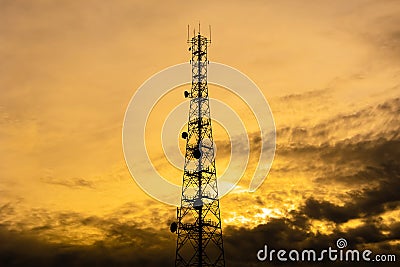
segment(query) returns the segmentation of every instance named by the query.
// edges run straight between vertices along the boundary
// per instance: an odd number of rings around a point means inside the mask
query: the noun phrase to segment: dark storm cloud
[[[129,244],[108,243],[107,239],[89,246],[61,244],[57,244],[57,239],[50,242],[46,242],[39,239],[31,233],[10,231],[1,227],[0,230],[0,263],[1,266],[40,266],[44,267],[49,266],[171,266],[173,262],[174,251],[173,244],[173,238],[154,231],[148,230],[140,233],[142,230],[132,227],[123,230],[130,236],[129,233],[135,233],[139,232],[140,241],[135,234],[135,240],[128,243]]]
[[[376,170],[378,176],[380,171],[388,172],[392,171],[390,167],[385,165],[398,161],[400,154],[400,140],[388,140],[383,138],[377,140],[357,142],[353,144],[346,141],[340,142],[332,146],[325,146],[320,148],[319,153],[320,159],[327,163],[334,163],[340,166],[344,166],[349,165],[354,162],[359,162],[361,166],[384,167],[384,170]]]
[[[382,214],[399,210],[400,204],[400,130],[399,126],[400,98],[395,98],[350,114],[340,114],[330,120],[311,127],[284,128],[278,129],[277,135],[278,139],[283,136],[289,140],[292,135],[301,136],[302,142],[279,142],[276,157],[283,157],[288,165],[271,171],[283,174],[294,173],[305,170],[318,190],[310,197],[305,196],[304,203],[285,218],[271,218],[264,224],[259,225],[253,229],[233,227],[228,227],[225,231],[225,246],[227,257],[230,261],[230,266],[264,266],[268,263],[257,263],[256,254],[265,244],[274,249],[304,249],[308,248],[325,249],[329,246],[336,248],[335,241],[340,238],[346,238],[350,248],[372,249],[374,253],[396,254],[398,259],[400,246],[397,242],[399,238],[399,223],[391,220],[382,220]],[[364,132],[347,139],[330,139],[330,135],[341,129],[360,129],[367,124],[373,124],[383,119],[384,123],[372,132]],[[317,191],[329,192],[337,185],[348,185],[350,190],[344,191],[338,197],[344,202],[340,204],[329,197],[323,198]],[[322,229],[316,233],[310,230],[314,219],[323,221],[333,226],[333,231],[328,233]],[[362,224],[343,231],[342,224],[352,219],[361,220]],[[262,204],[271,201],[268,194],[260,199]],[[308,142],[319,138],[327,140],[318,144]],[[395,264],[382,264],[381,266],[395,266]],[[301,190],[297,194],[305,194]]]
[[[351,187],[356,185],[368,188],[363,192],[367,194],[372,198],[378,195],[394,198],[400,188],[399,187],[400,172],[399,168],[400,164],[400,140],[387,140],[382,138],[377,140],[363,141],[354,144],[345,141],[332,146],[328,146],[318,149],[314,147],[314,155],[324,163],[326,169],[313,180],[318,185],[333,186],[338,183]],[[357,194],[350,196],[355,199],[359,199]]]
[[[285,218],[277,218],[270,219],[267,223],[259,225],[252,229],[241,227],[227,227],[224,233],[224,244],[227,258],[230,262],[229,266],[263,266],[267,263],[260,263],[256,258],[256,254],[266,243],[269,249],[283,249],[287,250],[294,249],[300,250],[305,249],[313,249],[320,251],[329,247],[336,249],[336,241],[340,238],[345,238],[348,243],[348,248],[353,249],[368,249],[372,250],[374,254],[396,254],[396,258],[399,259],[399,253],[400,245],[389,242],[398,240],[399,236],[399,222],[394,222],[386,225],[380,217],[375,219],[371,218],[365,219],[361,225],[344,231],[337,225],[331,233],[327,233],[323,231],[311,232],[311,221],[307,214],[300,210],[298,211],[293,211]],[[266,262],[270,265],[281,265],[275,259],[275,262]],[[396,266],[390,263],[382,266]],[[304,264],[310,267],[310,263]],[[324,262],[324,265],[331,262]],[[321,266],[319,263],[314,266]],[[384,233],[385,230],[390,233]],[[333,263],[335,266],[339,263]]]
[[[290,164],[291,173],[304,169],[308,170],[315,187],[328,192],[338,184],[348,185],[350,190],[342,193],[344,202],[340,205],[329,198],[321,198],[320,194],[306,198],[303,204],[298,209],[293,211],[285,218],[271,219],[264,224],[259,225],[253,229],[229,227],[225,230],[225,246],[227,258],[230,262],[230,266],[264,266],[268,263],[259,263],[256,258],[256,252],[266,244],[272,249],[325,249],[329,246],[336,248],[335,241],[340,238],[345,238],[349,244],[349,248],[371,249],[375,253],[396,254],[398,260],[400,245],[394,242],[399,239],[399,223],[390,220],[384,221],[381,216],[385,213],[398,210],[400,206],[400,140],[393,138],[385,139],[383,132],[379,138],[368,140],[351,139],[339,141],[333,144],[315,145],[304,144],[282,145],[277,151],[277,156],[283,156],[287,159],[293,159]],[[322,229],[316,233],[310,230],[314,219],[321,220],[334,226],[333,232],[329,233]],[[398,106],[392,104],[399,102],[396,100],[387,102],[375,108],[392,112],[397,110]],[[352,219],[361,219],[362,224],[344,231],[341,225]],[[360,113],[353,116],[344,116],[344,120],[364,117]],[[268,194],[260,199],[262,203],[269,203]],[[282,168],[274,171],[286,173],[290,170]],[[395,264],[386,263],[381,266],[395,266]],[[315,161],[320,162],[322,166],[313,165]],[[297,194],[305,194],[301,190]],[[280,265],[276,262],[272,264]]]
[[[349,185],[366,184],[383,179],[390,175],[393,168],[400,157],[400,119],[398,115],[400,111],[400,98],[395,98],[350,114],[341,114],[326,122],[320,123],[312,127],[299,127],[293,128],[287,127],[278,129],[277,134],[278,143],[276,153],[276,158],[285,160],[288,164],[273,168],[273,172],[284,173],[304,171],[308,172],[308,177],[321,185],[333,184],[337,182],[345,183]],[[344,138],[335,137],[336,132],[352,131],[359,134]],[[363,127],[370,127],[373,131],[363,130]]]
[[[380,176],[371,178],[371,182],[379,182],[378,186],[360,190],[354,190],[348,193],[348,201],[343,205],[337,205],[325,200],[317,200],[313,198],[307,199],[301,211],[309,217],[317,219],[324,219],[339,223],[345,222],[351,219],[358,218],[367,218],[371,216],[378,215],[386,211],[397,210],[400,206],[400,168],[397,161],[396,165],[388,165],[384,167],[380,173],[375,173]],[[353,181],[357,184],[357,179]]]
[[[302,158],[299,156],[321,160],[326,168],[322,174],[317,178],[313,180],[316,186],[320,188],[324,188],[329,191],[329,187],[339,183],[349,186],[349,192],[343,192],[342,198],[345,204],[339,205],[323,199],[308,198],[300,211],[310,218],[328,220],[337,223],[342,223],[355,218],[367,218],[378,215],[387,211],[397,210],[400,205],[400,140],[389,140],[382,138],[375,140],[354,142],[347,140],[332,145],[318,146],[304,146],[300,148],[295,148],[285,153],[293,153],[290,157],[297,158]]]
[[[140,228],[130,223],[120,223],[106,220],[96,217],[81,217],[76,214],[62,214],[62,218],[72,217],[79,218],[81,224],[96,226],[108,230],[104,239],[87,246],[61,243],[57,244],[58,239],[51,242],[42,241],[33,231],[12,231],[0,226],[0,238],[8,242],[0,242],[0,266],[143,266],[173,266],[176,237],[171,233]],[[224,234],[224,243],[227,266],[266,266],[265,262],[261,263],[257,261],[256,256],[257,251],[267,244],[270,249],[308,249],[312,248],[319,251],[330,246],[336,248],[335,241],[340,238],[346,238],[350,248],[369,248],[375,253],[398,253],[400,245],[389,245],[387,241],[399,239],[399,223],[394,223],[388,227],[384,225],[378,220],[366,220],[362,225],[344,232],[337,228],[331,234],[316,233],[310,232],[310,222],[308,217],[300,211],[294,211],[286,218],[272,219],[267,223],[259,225],[253,229],[241,228],[231,226],[226,228]],[[382,230],[389,231],[389,234],[383,234]],[[271,265],[280,264],[275,261]]]
[[[13,229],[23,232],[29,232],[33,231],[40,236],[52,235],[62,233],[61,238],[74,240],[74,234],[68,233],[71,229],[75,231],[88,227],[92,229],[96,232],[109,237],[108,242],[113,238],[120,241],[115,243],[121,243],[124,238],[134,240],[132,235],[127,235],[130,226],[135,230],[131,233],[135,235],[140,235],[141,229],[145,230],[151,226],[154,229],[169,229],[169,224],[174,220],[175,208],[168,209],[152,201],[144,201],[140,205],[130,202],[124,204],[115,209],[114,211],[103,216],[88,215],[73,211],[51,211],[41,208],[35,208],[28,211],[29,215],[22,219],[15,220],[15,216],[18,216],[15,211],[23,208],[17,203],[10,202],[0,207],[0,218],[3,226],[9,229]]]
[[[272,262],[258,262],[255,254],[267,244],[268,248],[277,250],[282,249],[288,250],[295,249],[299,250],[306,249],[314,249],[318,252],[329,247],[336,249],[336,241],[340,238],[345,238],[348,243],[348,248],[353,249],[370,249],[375,254],[379,253],[384,254],[396,254],[398,260],[400,245],[388,245],[390,240],[396,240],[393,236],[395,229],[391,230],[389,236],[387,236],[381,232],[386,228],[376,221],[368,221],[357,227],[344,232],[337,227],[332,233],[326,234],[318,232],[314,233],[310,231],[310,226],[307,217],[296,212],[289,218],[273,219],[265,224],[259,225],[253,229],[229,227],[225,230],[224,244],[229,266],[254,266],[281,265],[276,259]],[[325,261],[314,266],[320,266],[331,263]],[[382,266],[395,266],[395,264],[382,264]],[[309,263],[302,263],[307,266],[313,266]],[[341,265],[337,262],[332,264],[335,266]],[[285,264],[293,265],[295,263],[287,262]]]
[[[175,244],[175,235],[169,232],[168,218],[158,218],[158,224],[162,230],[151,228],[148,224],[142,223],[134,218],[129,220],[120,220],[129,212],[134,215],[141,216],[142,208],[131,204],[127,204],[121,207],[121,212],[116,212],[106,217],[88,216],[75,212],[62,212],[56,213],[43,210],[32,210],[31,214],[37,220],[28,222],[15,224],[11,221],[4,220],[0,226],[0,266],[169,266],[173,264]],[[4,218],[13,211],[12,204],[2,205],[1,214]],[[90,245],[80,245],[74,243],[76,230],[81,237],[77,240],[87,240]],[[160,216],[159,212],[155,210],[155,216]],[[94,240],[93,235],[98,235]]]

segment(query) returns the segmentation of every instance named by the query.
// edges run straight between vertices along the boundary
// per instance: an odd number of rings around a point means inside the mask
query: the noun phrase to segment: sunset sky
[[[209,60],[234,67],[249,76],[263,92],[270,105],[276,124],[276,154],[268,177],[254,194],[247,191],[259,154],[260,145],[254,117],[246,105],[235,96],[216,86],[210,86],[210,96],[224,102],[239,114],[246,127],[251,147],[249,166],[236,188],[220,201],[227,266],[257,266],[256,252],[266,244],[274,248],[323,248],[334,246],[338,237],[346,238],[350,248],[369,249],[376,253],[400,254],[400,4],[400,0],[274,1],[100,1],[0,0],[0,266],[172,266],[174,262],[176,235],[169,232],[169,224],[175,220],[176,208],[156,201],[141,190],[132,178],[125,163],[122,145],[122,129],[125,111],[132,96],[141,84],[159,70],[190,60],[187,42],[187,25],[212,25],[212,43],[209,49]],[[182,91],[189,88],[179,87],[161,99],[150,116],[146,131],[149,153],[158,171],[178,184],[183,172],[168,163],[161,149],[161,129],[165,114],[184,101]],[[216,162],[219,175],[226,169],[229,158],[229,140],[223,125],[213,123],[213,133],[218,149]],[[173,145],[177,142],[180,132],[170,139]],[[181,140],[179,144],[182,152],[185,143]]]

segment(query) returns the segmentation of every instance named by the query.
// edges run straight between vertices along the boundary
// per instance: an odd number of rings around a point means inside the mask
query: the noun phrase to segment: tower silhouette
[[[186,146],[181,203],[177,210],[177,222],[171,223],[171,231],[177,233],[176,255],[175,266],[225,266],[222,232],[215,161],[215,155],[209,104],[207,78],[207,49],[211,41],[201,35],[199,25],[199,32],[189,39],[188,35],[189,50],[191,54],[192,79],[191,90],[184,92],[184,96],[190,99],[190,106],[187,127],[187,132],[182,132],[182,138],[186,139]]]

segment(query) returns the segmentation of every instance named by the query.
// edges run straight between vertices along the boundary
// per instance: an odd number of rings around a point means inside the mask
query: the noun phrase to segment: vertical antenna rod
[[[209,25],[209,41],[211,44],[211,25]]]

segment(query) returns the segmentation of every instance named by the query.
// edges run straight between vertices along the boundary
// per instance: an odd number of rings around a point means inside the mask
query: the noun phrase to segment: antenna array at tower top
[[[193,35],[191,39],[190,36],[190,26],[188,23],[187,28],[187,42],[190,43],[192,42],[193,38],[197,37],[196,36],[196,27],[193,27]],[[211,25],[209,25],[209,33],[207,41],[207,43],[211,43]],[[198,35],[202,36],[201,35],[201,26],[199,22],[197,34]]]

